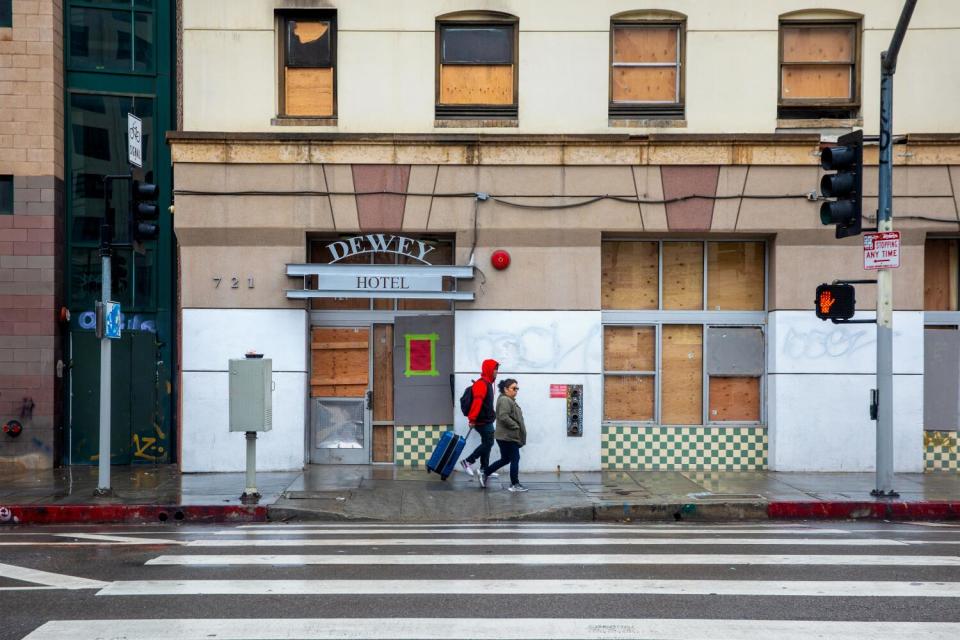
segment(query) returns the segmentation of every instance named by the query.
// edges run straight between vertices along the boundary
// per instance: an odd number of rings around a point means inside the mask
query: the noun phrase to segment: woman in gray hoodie
[[[486,476],[510,463],[511,492],[524,492],[528,489],[520,484],[518,478],[520,455],[520,448],[526,444],[526,430],[521,409],[516,401],[516,396],[519,389],[517,379],[507,378],[499,383],[500,394],[496,404],[496,427],[495,436],[500,452],[500,460],[490,465],[486,471]]]

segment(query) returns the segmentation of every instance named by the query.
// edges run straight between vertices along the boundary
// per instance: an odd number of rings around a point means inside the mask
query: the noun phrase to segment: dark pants
[[[481,473],[486,473],[489,466],[489,459],[494,440],[495,427],[493,423],[483,425],[479,425],[475,427],[476,431],[481,435],[481,443],[465,460],[472,465],[479,457],[481,464]]]
[[[520,446],[518,443],[504,440],[497,440],[500,452],[500,459],[489,467],[487,472],[491,473],[510,463],[510,479],[512,485],[519,484],[518,476],[520,457]]]

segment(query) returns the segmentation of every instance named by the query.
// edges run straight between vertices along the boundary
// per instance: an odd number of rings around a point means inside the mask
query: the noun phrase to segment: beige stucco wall
[[[651,7],[687,14],[686,93],[686,126],[669,131],[696,133],[731,132],[772,132],[776,127],[778,17],[789,12],[831,9],[863,15],[863,128],[878,131],[879,55],[889,42],[903,2],[899,0],[839,0],[835,2],[784,0],[716,0],[709,2],[666,0],[647,7],[625,0],[532,2],[528,0],[423,0],[402,4],[392,0],[184,0],[183,25],[184,130],[202,131],[291,131],[291,127],[272,127],[269,120],[276,116],[276,43],[274,9],[286,7],[335,7],[338,13],[338,126],[320,128],[344,132],[433,132],[434,128],[434,28],[436,16],[460,10],[489,10],[510,13],[519,17],[519,127],[497,133],[597,133],[626,131],[608,126],[607,109],[610,16]],[[917,6],[897,69],[894,123],[895,133],[960,131],[960,111],[951,107],[960,101],[960,70],[954,62],[960,29],[960,4],[949,0],[926,0]]]

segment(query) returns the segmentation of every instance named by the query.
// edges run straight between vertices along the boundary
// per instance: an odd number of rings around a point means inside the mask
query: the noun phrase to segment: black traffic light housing
[[[130,209],[130,238],[132,243],[142,243],[149,240],[155,240],[159,235],[159,225],[157,221],[159,214],[159,208],[157,202],[159,191],[157,184],[132,180],[131,186]]]
[[[822,320],[831,320],[835,322],[839,320],[848,320],[854,316],[856,303],[855,290],[853,284],[839,283],[832,284],[822,284],[817,287],[816,292],[815,306],[816,316]]]
[[[821,165],[824,170],[837,172],[822,176],[820,184],[821,195],[825,198],[836,198],[821,204],[820,215],[822,225],[836,224],[836,239],[858,235],[862,232],[863,136],[861,129],[839,137],[836,146],[824,148],[821,152]]]

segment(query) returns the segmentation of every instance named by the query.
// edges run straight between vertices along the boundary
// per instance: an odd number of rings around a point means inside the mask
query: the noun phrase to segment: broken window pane
[[[306,20],[298,20],[291,18],[286,21],[286,44],[285,59],[287,67],[332,67],[331,25],[330,21]]]
[[[441,64],[513,64],[513,25],[501,26],[484,25],[482,26],[445,26],[441,28]]]

